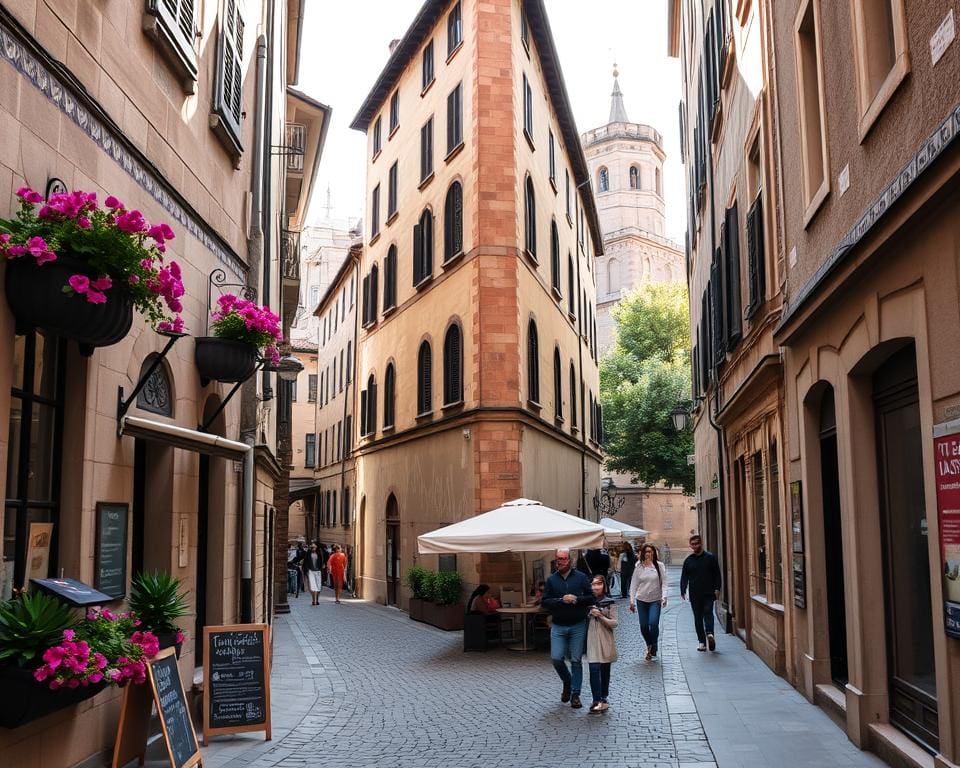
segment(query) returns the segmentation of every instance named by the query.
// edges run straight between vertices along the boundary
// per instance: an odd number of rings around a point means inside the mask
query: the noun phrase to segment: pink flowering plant
[[[86,263],[89,274],[72,274],[63,288],[64,293],[94,304],[102,304],[108,300],[107,291],[116,284],[124,285],[135,307],[159,330],[182,332],[182,298],[184,291],[180,267],[175,261],[164,259],[168,243],[176,235],[167,223],[149,224],[139,210],[130,210],[114,196],[108,196],[101,207],[98,203],[96,193],[79,191],[51,194],[48,199],[28,187],[22,187],[15,192],[20,201],[19,209],[13,219],[0,219],[0,256],[9,259],[34,259],[38,267],[58,259],[58,255],[71,255]]]
[[[262,356],[275,365],[279,362],[280,357],[277,345],[283,338],[280,317],[265,306],[258,306],[254,302],[229,294],[223,294],[218,300],[217,310],[211,315],[213,335],[217,337],[249,343],[262,351]]]

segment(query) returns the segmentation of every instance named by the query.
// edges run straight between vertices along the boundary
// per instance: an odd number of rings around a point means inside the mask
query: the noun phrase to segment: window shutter
[[[461,252],[462,248],[462,188],[459,182],[454,182],[448,191],[445,202],[444,221],[444,261],[449,260]]]
[[[571,363],[569,371],[569,379],[571,403],[571,423],[573,428],[577,427],[578,423],[577,397],[576,382],[576,376],[575,369],[572,363]]]
[[[562,390],[562,367],[559,350],[555,348],[554,361],[555,407],[555,415],[557,419],[562,418],[563,413]]]
[[[242,63],[244,24],[237,0],[226,0],[225,16],[221,21],[221,28],[214,110],[219,117],[237,151],[241,150],[240,142],[242,110]]]
[[[196,34],[195,13],[195,0],[147,0],[146,8],[147,13],[156,19],[156,23],[145,26],[147,33],[161,44],[169,47],[176,64],[184,75],[190,80],[196,80],[198,72],[197,55],[195,47]]]
[[[378,302],[379,294],[378,281],[379,271],[375,264],[370,275],[370,303],[371,305],[370,320],[374,322],[377,320],[378,314]]]
[[[391,427],[394,425],[394,409],[395,387],[395,369],[391,363],[387,368],[385,375],[384,404],[384,415],[383,420],[384,428]]]
[[[365,435],[367,431],[366,427],[367,423],[367,410],[368,396],[366,390],[362,390],[360,394],[360,431],[361,435]]]
[[[736,202],[725,212],[725,246],[727,309],[726,327],[727,331],[727,349],[732,351],[742,336],[742,327],[741,316],[742,312],[740,274],[739,231],[738,207]]]
[[[421,273],[422,259],[423,239],[420,224],[415,224],[413,232],[413,285],[415,286],[420,283],[423,277]]]
[[[536,325],[532,319],[528,326],[528,399],[534,402],[539,402],[539,365],[538,334]]]
[[[748,213],[747,220],[748,276],[748,300],[747,317],[751,318],[764,301],[765,281],[765,264],[762,195],[758,195]]]
[[[428,277],[432,275],[433,235],[433,214],[429,210],[425,211],[421,220],[422,242],[422,277]]]
[[[560,266],[559,239],[556,221],[551,221],[551,270],[552,286],[559,295],[560,289]]]
[[[423,414],[430,411],[432,402],[431,370],[432,366],[431,351],[428,343],[424,341],[421,345],[418,356],[418,401],[417,406],[418,414]]]
[[[724,360],[724,345],[721,282],[721,276],[718,259],[715,254],[711,267],[711,276],[708,291],[711,315],[710,332],[712,355],[712,363],[714,368],[719,367]]]
[[[369,386],[368,399],[368,418],[369,420],[367,432],[373,435],[376,431],[377,407],[377,386],[375,382],[371,382]]]
[[[366,325],[369,321],[369,276],[365,276],[362,281],[362,325]]]

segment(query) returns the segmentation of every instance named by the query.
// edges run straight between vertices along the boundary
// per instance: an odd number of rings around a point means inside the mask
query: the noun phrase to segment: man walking
[[[681,599],[685,599],[689,588],[689,598],[694,616],[695,628],[699,642],[697,651],[715,650],[716,644],[714,633],[714,601],[720,597],[721,577],[720,567],[716,555],[704,549],[700,534],[693,534],[688,541],[692,552],[683,562],[680,586]]]
[[[551,614],[551,660],[563,683],[561,701],[565,703],[569,701],[572,708],[578,709],[582,707],[580,696],[582,684],[582,657],[585,651],[588,611],[594,601],[588,577],[572,567],[569,549],[557,549],[556,554],[556,571],[547,579],[541,603]],[[565,658],[570,658],[570,669],[565,662]]]

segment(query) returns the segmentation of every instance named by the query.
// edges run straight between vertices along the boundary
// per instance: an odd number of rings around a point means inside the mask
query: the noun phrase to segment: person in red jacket
[[[333,549],[333,553],[328,560],[327,565],[335,591],[335,602],[339,604],[345,580],[345,576],[347,567],[347,557],[342,551],[339,544],[334,544]]]

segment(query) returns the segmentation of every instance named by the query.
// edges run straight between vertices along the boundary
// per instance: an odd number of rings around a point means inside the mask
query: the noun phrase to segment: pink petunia
[[[68,284],[73,291],[78,294],[86,294],[90,287],[90,281],[87,276],[80,274],[74,274],[68,280]],[[89,614],[87,618],[91,618]]]
[[[104,200],[106,206],[110,209],[115,210],[124,208],[123,203],[118,200],[115,196],[111,195]]]
[[[107,299],[106,295],[104,293],[90,289],[86,294],[87,302],[93,304],[101,304],[106,303]]]
[[[111,288],[113,284],[112,279],[108,276],[101,276],[91,283],[91,287],[99,291],[105,291]]]
[[[31,204],[35,204],[43,201],[43,196],[29,187],[20,187],[16,192],[16,195],[26,202]]]
[[[85,216],[79,216],[77,220],[77,226],[82,229],[90,229],[91,223],[89,219]]]
[[[71,629],[66,629],[63,633],[63,638],[68,641],[73,641],[75,637],[75,632]]]
[[[128,280],[129,285],[133,286],[139,284],[140,280],[139,276],[131,274],[133,275],[129,275]]]

